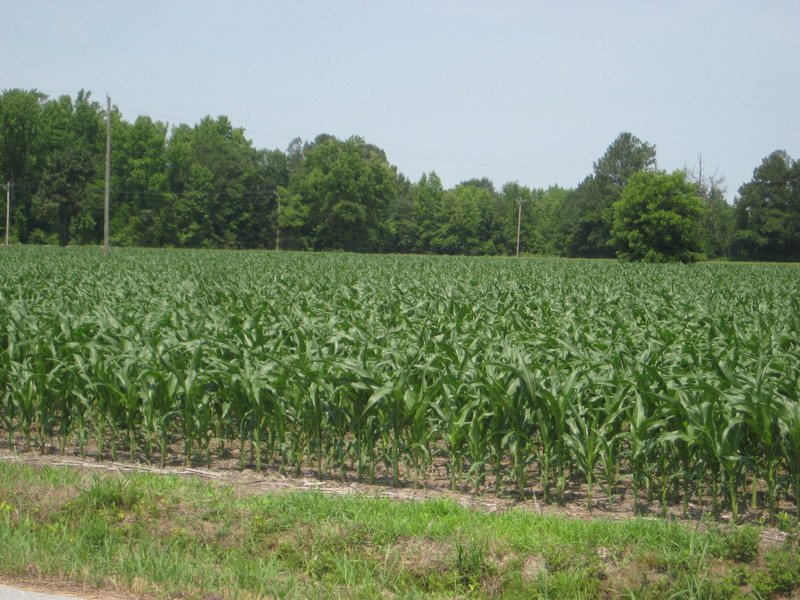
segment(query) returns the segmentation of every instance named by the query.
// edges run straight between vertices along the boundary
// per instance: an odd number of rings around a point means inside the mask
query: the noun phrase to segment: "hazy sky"
[[[707,174],[725,175],[730,200],[768,153],[780,148],[800,159],[800,1],[582,1],[372,0],[282,1],[0,0],[0,89],[37,89],[53,97],[87,88],[104,105],[107,92],[128,122],[143,114],[172,124],[195,123],[205,115],[227,115],[260,148],[285,148],[292,138],[312,139],[321,132],[344,138],[357,134],[385,150],[390,161],[414,182],[425,172],[436,170],[447,188],[472,177],[490,177],[498,188],[510,180],[534,187],[576,186],[619,133],[626,130],[657,147],[659,167],[668,170],[695,166],[701,152]]]

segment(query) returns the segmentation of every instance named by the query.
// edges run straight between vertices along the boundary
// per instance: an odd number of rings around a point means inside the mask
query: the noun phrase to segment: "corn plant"
[[[796,504],[800,498],[800,385],[798,343],[800,279],[795,265],[626,265],[609,262],[414,256],[120,250],[103,259],[90,249],[13,248],[0,263],[0,427],[9,444],[47,452],[55,440],[63,453],[72,439],[82,455],[93,440],[98,454],[116,456],[121,448],[159,460],[207,461],[238,446],[240,465],[297,472],[312,464],[319,476],[336,473],[372,482],[381,468],[395,485],[421,482],[443,464],[451,487],[482,491],[491,472],[497,493],[527,493],[534,466],[546,501],[563,500],[567,484],[586,481],[590,498],[601,483],[610,504],[619,481],[630,481],[634,496],[669,502],[711,499],[712,509],[738,511],[742,500],[775,513],[782,494]]]

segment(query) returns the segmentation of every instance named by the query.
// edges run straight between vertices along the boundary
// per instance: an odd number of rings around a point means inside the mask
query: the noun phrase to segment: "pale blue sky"
[[[665,170],[696,166],[698,153],[702,153],[706,172],[725,176],[730,200],[767,154],[779,148],[800,159],[800,1],[731,1],[713,0],[574,2],[417,0],[263,1],[0,0],[0,89],[35,88],[53,97],[87,88],[103,104],[107,92],[129,122],[141,113],[166,122],[193,124],[205,115],[227,115],[260,148],[285,148],[294,136],[310,139],[322,132],[344,138],[356,134],[384,149],[390,161],[415,182],[423,172],[435,170],[448,188],[468,178],[488,176],[499,189],[508,180],[535,187],[577,186],[621,130],[657,146],[659,166]]]

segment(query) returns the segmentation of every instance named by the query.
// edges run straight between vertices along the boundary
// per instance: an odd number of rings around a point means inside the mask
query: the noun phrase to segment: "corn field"
[[[211,461],[220,456],[237,456],[242,467],[274,465],[290,473],[312,468],[321,477],[352,477],[371,482],[379,472],[399,486],[424,481],[435,465],[443,465],[453,488],[522,493],[536,485],[546,502],[562,501],[568,485],[585,484],[587,506],[606,498],[612,504],[621,487],[661,505],[701,503],[736,514],[748,506],[775,511],[780,501],[798,505],[800,481],[800,266],[759,264],[641,265],[595,261],[154,250],[118,250],[105,258],[95,249],[11,248],[0,251],[0,430],[10,447],[21,449],[88,448],[114,459],[120,451],[166,462],[177,449],[187,461]]]

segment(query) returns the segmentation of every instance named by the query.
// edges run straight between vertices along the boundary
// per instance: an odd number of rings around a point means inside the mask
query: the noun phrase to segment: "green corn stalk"
[[[613,493],[619,474],[619,462],[621,454],[621,446],[623,441],[622,420],[626,407],[625,403],[629,390],[629,386],[624,385],[615,390],[608,390],[605,398],[605,402],[600,411],[601,419],[597,426],[597,431],[599,438],[599,448],[597,460],[605,478],[607,500],[610,508],[613,503]]]
[[[327,424],[330,411],[330,403],[329,399],[333,394],[332,389],[322,380],[314,377],[313,372],[307,371],[308,377],[313,377],[307,387],[307,399],[303,404],[305,416],[304,420],[305,434],[310,443],[310,450],[316,455],[317,475],[321,480],[326,474],[328,469],[327,453],[331,445],[328,440]]]
[[[792,391],[784,390],[789,393],[783,400],[779,409],[779,416],[782,430],[781,441],[781,462],[790,480],[794,497],[795,506],[800,508],[800,401],[796,387]],[[796,382],[800,384],[800,379]]]
[[[627,441],[627,456],[631,471],[631,483],[635,514],[639,514],[639,501],[640,493],[643,488],[649,489],[652,481],[652,471],[651,466],[654,461],[655,440],[660,436],[661,425],[653,422],[652,408],[650,410],[641,393],[636,392],[634,401],[627,406],[627,422],[629,427]]]
[[[180,409],[178,393],[179,381],[176,375],[159,369],[150,369],[143,374],[146,388],[142,407],[144,421],[149,430],[151,442],[158,444],[161,466],[163,467],[167,464],[169,443],[177,428],[173,423],[177,421],[180,414]]]
[[[429,383],[429,372],[427,367],[423,367],[417,385],[406,391],[408,422],[406,447],[408,451],[407,457],[414,475],[414,483],[416,487],[431,467],[433,458],[431,448],[432,444],[439,434],[439,427],[433,417],[434,407],[443,387],[445,379],[441,378]]]
[[[358,481],[362,481],[366,473],[369,482],[374,481],[374,450],[377,439],[376,419],[374,412],[375,405],[369,402],[374,391],[380,388],[380,383],[373,375],[366,365],[365,355],[362,353],[357,362],[334,361],[331,365],[334,369],[332,383],[340,405],[347,416],[349,430],[353,437],[348,454],[354,462]]]
[[[36,402],[39,392],[35,375],[30,365],[30,361],[26,359],[19,363],[12,363],[10,373],[10,407],[23,436],[25,452],[30,452],[32,439],[32,430],[35,422]]]
[[[449,455],[448,467],[450,476],[450,489],[455,492],[463,474],[464,454],[464,446],[468,436],[470,414],[472,410],[474,400],[470,402],[460,393],[463,387],[453,382],[448,382],[452,385],[443,386],[441,396],[438,403],[434,405],[433,409],[439,420],[437,429],[441,429],[444,435]]]
[[[777,503],[778,472],[780,464],[780,458],[782,450],[785,446],[781,433],[780,415],[782,406],[780,398],[777,394],[756,394],[737,397],[733,401],[734,408],[743,415],[745,425],[751,434],[753,441],[752,452],[747,453],[757,462],[758,468],[753,471],[752,493],[753,491],[752,508],[757,509],[756,487],[756,479],[758,472],[762,475],[766,484],[766,498],[770,514],[775,515]]]
[[[485,468],[489,457],[488,449],[491,438],[491,431],[494,414],[491,410],[489,402],[479,397],[471,403],[471,414],[468,419],[469,423],[469,428],[466,445],[466,456],[469,466],[466,476],[473,484],[473,490],[477,495],[484,484],[486,476]]]
[[[140,429],[141,411],[143,404],[139,384],[140,373],[137,373],[138,365],[135,356],[127,356],[125,360],[115,373],[118,384],[116,389],[117,401],[123,408],[125,416],[125,426],[128,436],[128,447],[131,457],[137,450],[137,435]]]
[[[599,429],[596,417],[588,407],[579,405],[573,405],[567,418],[568,430],[565,434],[565,441],[580,472],[584,475],[587,486],[586,507],[591,511],[592,505],[594,482],[594,473],[600,456],[602,434]]]
[[[403,434],[406,418],[403,380],[404,376],[400,374],[397,382],[389,382],[374,391],[368,400],[365,411],[376,415],[376,419],[380,428],[379,434],[384,440],[385,453],[392,473],[393,486],[397,487],[400,482],[399,470],[400,454],[403,442]]]
[[[503,412],[502,421],[507,424],[508,431],[504,439],[504,443],[511,458],[513,475],[520,495],[524,499],[524,490],[527,484],[527,470],[530,463],[535,457],[534,439],[537,433],[535,415],[540,403],[539,391],[541,387],[535,374],[525,360],[519,359],[516,366],[509,368],[517,379],[515,385],[508,391],[512,392],[501,399],[498,409]]]
[[[656,418],[651,427],[663,431],[658,437],[658,442],[663,445],[666,455],[676,457],[677,467],[674,479],[681,481],[682,513],[685,519],[688,515],[688,505],[694,492],[695,478],[694,472],[697,467],[697,454],[701,440],[700,437],[705,426],[704,419],[707,414],[701,410],[701,406],[693,402],[692,398],[677,392],[673,395],[653,394],[654,399],[660,401],[660,406],[656,413]]]
[[[547,387],[535,377],[526,377],[526,385],[536,386],[536,399],[534,417],[536,424],[540,446],[537,454],[542,482],[544,503],[549,503],[551,482],[555,482],[558,501],[562,503],[566,479],[567,449],[565,445],[565,435],[567,431],[567,418],[570,408],[576,397],[577,380],[581,375],[580,371],[576,370],[569,374],[561,384],[559,374],[552,370],[547,376],[551,383]]]
[[[505,446],[504,441],[509,431],[508,423],[506,421],[506,412],[503,408],[503,404],[506,397],[514,391],[509,386],[516,387],[516,382],[510,383],[501,375],[484,382],[483,392],[491,403],[492,407],[490,426],[487,436],[489,459],[492,465],[492,469],[495,481],[494,494],[499,496],[503,478],[503,462],[505,458]]]

